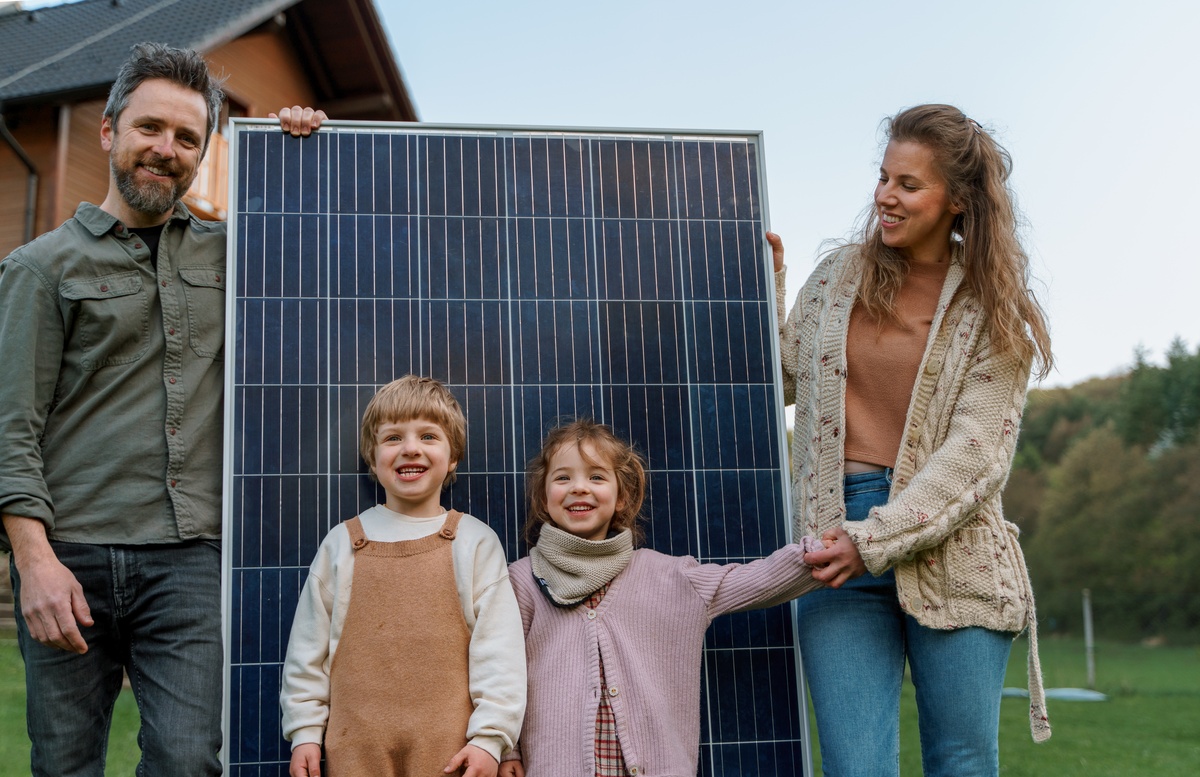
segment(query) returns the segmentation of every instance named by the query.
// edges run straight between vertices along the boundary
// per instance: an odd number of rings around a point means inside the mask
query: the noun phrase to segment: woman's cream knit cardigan
[[[846,248],[824,259],[806,282],[788,319],[784,319],[786,269],[775,275],[785,400],[796,405],[792,454],[795,535],[817,536],[839,525],[852,537],[868,569],[875,575],[894,568],[900,606],[924,626],[940,629],[975,626],[1016,633],[1030,627],[1029,668],[1032,737],[1038,742],[1050,737],[1037,650],[1034,602],[1016,526],[1003,519],[1000,496],[1014,455],[1030,367],[1019,356],[992,351],[982,309],[968,293],[956,293],[965,273],[957,259],[948,271],[910,402],[888,502],[871,510],[867,520],[846,522],[843,496],[846,363],[846,336],[859,280],[853,248]]]

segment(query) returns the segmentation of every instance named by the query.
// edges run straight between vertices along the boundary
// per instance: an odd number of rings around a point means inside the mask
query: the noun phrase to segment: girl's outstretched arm
[[[787,544],[767,557],[743,564],[701,564],[691,557],[680,558],[684,570],[697,594],[704,600],[710,617],[738,611],[768,607],[788,601],[806,593],[823,587],[822,583],[813,579],[811,567],[804,562],[805,553],[823,549],[822,541],[805,535],[795,543]]]

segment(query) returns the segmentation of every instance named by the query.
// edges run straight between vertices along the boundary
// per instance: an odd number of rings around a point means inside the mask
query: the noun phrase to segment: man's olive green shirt
[[[151,544],[220,536],[222,456],[226,230],[223,223],[200,221],[180,205],[163,227],[155,266],[144,239],[98,207],[84,202],[68,222],[13,252],[0,267],[0,512],[43,520],[52,539],[97,544]]]

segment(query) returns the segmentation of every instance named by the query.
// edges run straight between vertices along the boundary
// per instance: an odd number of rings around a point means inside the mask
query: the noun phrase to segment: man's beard
[[[114,153],[110,157],[110,167],[120,193],[129,207],[136,211],[147,215],[160,216],[173,210],[176,204],[191,186],[191,176],[186,181],[178,175],[180,171],[175,163],[157,157],[126,167],[119,166]],[[173,183],[146,182],[140,185],[135,181],[136,170],[140,163],[174,174]]]

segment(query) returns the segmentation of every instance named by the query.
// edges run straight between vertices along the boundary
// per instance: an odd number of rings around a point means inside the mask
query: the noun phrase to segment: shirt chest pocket
[[[106,366],[132,363],[146,354],[149,346],[149,296],[143,287],[140,273],[135,270],[93,278],[68,280],[60,286],[60,296],[69,301],[74,317],[69,336],[81,354],[80,366],[85,370],[94,371]]]
[[[180,267],[179,272],[182,279],[186,300],[190,345],[197,355],[219,361],[223,359],[223,349],[225,337],[225,300],[226,278],[224,270],[207,266]]]

